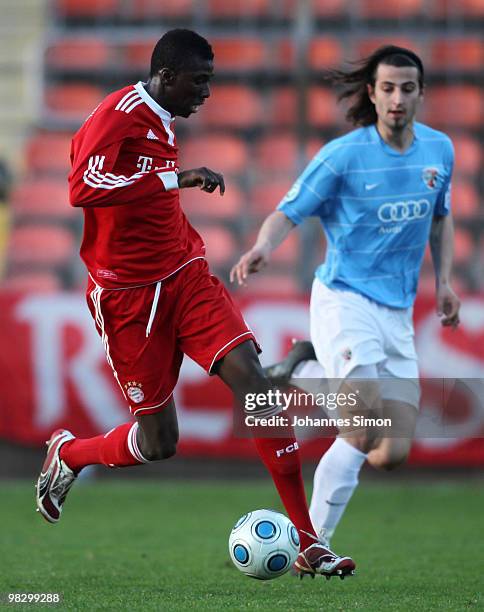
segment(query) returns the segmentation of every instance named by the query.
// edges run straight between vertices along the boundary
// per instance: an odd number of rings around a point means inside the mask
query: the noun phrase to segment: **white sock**
[[[351,445],[342,438],[337,438],[322,458],[315,472],[313,492],[309,511],[316,533],[324,527],[326,537],[331,538],[358,483],[358,478],[361,467],[366,459],[367,455]]]

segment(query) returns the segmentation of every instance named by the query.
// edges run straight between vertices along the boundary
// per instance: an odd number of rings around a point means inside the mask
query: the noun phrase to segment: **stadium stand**
[[[211,222],[210,225],[202,226],[199,228],[204,240],[206,247],[206,253],[209,264],[216,268],[226,267],[231,266],[234,262],[234,256],[237,251],[238,246],[235,240],[232,232],[224,227]]]
[[[20,291],[33,292],[56,291],[62,289],[62,284],[59,275],[53,272],[17,272],[16,274],[3,280],[2,285],[3,290],[7,289],[16,292]]]
[[[434,40],[431,44],[431,49],[429,55],[429,60],[430,68],[436,70],[469,72],[476,71],[480,71],[484,58],[484,44],[480,38],[459,37],[459,38],[440,39]]]
[[[482,125],[483,111],[483,98],[481,90],[477,86],[471,85],[446,85],[429,88],[425,95],[424,113],[424,120],[436,127],[444,130],[456,127],[480,129]]]
[[[45,55],[45,60],[51,68],[69,70],[75,71],[80,70],[84,71],[93,69],[98,70],[105,68],[109,65],[111,58],[111,50],[107,43],[98,37],[73,37],[60,40],[47,47]]]
[[[70,169],[70,162],[69,158],[72,133],[38,131],[40,132],[32,135],[27,145],[25,155],[27,169],[31,174],[48,175],[58,175],[65,179]]]
[[[26,180],[16,186],[11,195],[11,201],[12,211],[16,219],[25,217],[48,218],[53,217],[59,219],[67,220],[72,219],[77,216],[77,212],[68,203],[68,192],[66,179],[55,179],[44,177],[42,178]]]
[[[308,59],[310,67],[315,70],[334,68],[336,66],[340,66],[343,60],[343,53],[342,46],[339,41],[333,38],[326,37],[322,38],[315,38],[309,42]]]
[[[94,109],[100,102],[104,95],[103,89],[95,85],[80,83],[69,83],[65,84],[50,85],[46,90],[45,95],[46,111],[61,120],[74,122],[79,125]]]
[[[212,88],[212,98],[200,115],[200,120],[208,127],[220,127],[252,129],[262,123],[263,119],[262,105],[261,100],[256,90],[247,86],[239,84],[232,85],[217,85]]]
[[[35,223],[39,222],[39,243],[46,245],[46,233],[54,232],[53,245],[64,254],[52,263],[43,262],[42,274],[31,279],[25,273],[18,285],[54,284],[52,279],[66,264],[64,257],[74,259],[82,215],[68,206],[65,186],[71,135],[108,92],[147,75],[153,46],[161,32],[171,27],[194,27],[208,36],[215,50],[215,75],[211,99],[190,122],[178,121],[177,132],[182,167],[209,165],[225,174],[228,190],[223,198],[206,195],[195,189],[183,191],[182,201],[189,217],[201,226],[213,265],[224,273],[240,253],[255,225],[276,206],[307,160],[325,143],[345,130],[344,109],[336,104],[336,93],[323,82],[321,71],[371,53],[378,45],[391,43],[411,48],[421,55],[427,67],[427,87],[420,119],[448,132],[454,140],[456,158],[453,198],[458,234],[459,275],[474,285],[464,261],[477,258],[480,246],[477,236],[484,223],[482,201],[482,63],[484,52],[480,27],[484,18],[483,0],[309,0],[305,17],[301,20],[301,2],[291,0],[52,0],[52,23],[46,34],[43,58],[43,104],[38,121],[24,149],[21,178],[11,193],[12,234],[7,260],[8,284],[15,285],[11,272],[29,259],[24,234],[31,237],[31,253],[37,248]],[[264,290],[291,293],[299,288],[308,289],[308,281],[277,267],[275,280],[265,275],[254,281]],[[277,266],[296,267],[301,248],[315,263],[322,255],[319,246],[294,241],[279,252]],[[62,271],[62,283],[71,277]]]
[[[243,213],[243,197],[240,191],[235,185],[231,185],[230,189],[227,190],[223,197],[219,196],[218,192],[214,195],[201,192],[197,189],[189,189],[182,191],[181,198],[183,209],[190,219],[205,219],[209,221],[220,219],[236,221]]]
[[[224,18],[241,19],[245,17],[259,17],[266,16],[270,13],[271,4],[270,0],[208,0],[207,5],[208,13],[212,19],[217,19]]]
[[[251,192],[249,197],[250,205],[250,213],[255,216],[260,217],[264,217],[275,209],[275,207],[285,195],[291,186],[292,182],[291,178],[283,178],[281,179],[273,178],[259,184],[254,187]]]
[[[10,235],[8,266],[14,270],[28,271],[41,269],[46,270],[54,268],[59,269],[64,268],[70,264],[75,245],[73,233],[66,229],[56,225],[37,224],[33,225],[23,225],[19,227],[14,227]]]
[[[164,0],[161,2],[158,0],[132,0],[126,9],[129,15],[137,19],[143,20],[157,18],[187,18],[193,10],[195,4],[194,0]]]
[[[217,70],[237,70],[246,72],[251,70],[263,68],[266,60],[266,47],[264,41],[255,37],[235,38],[215,38],[212,42],[212,46],[216,59]]]
[[[206,134],[202,136],[194,136],[186,140],[180,153],[180,162],[183,167],[187,168],[203,166],[207,164],[207,160],[210,159],[212,165],[224,174],[237,176],[243,174],[247,167],[248,161],[247,149],[243,140],[239,137],[235,135],[223,134]]]
[[[394,0],[390,2],[387,0],[362,0],[359,4],[359,17],[365,19],[383,19],[394,20],[414,18],[420,15],[423,7],[423,0]]]
[[[58,0],[56,7],[60,18],[76,19],[77,18],[105,18],[114,16],[119,6],[119,0]]]

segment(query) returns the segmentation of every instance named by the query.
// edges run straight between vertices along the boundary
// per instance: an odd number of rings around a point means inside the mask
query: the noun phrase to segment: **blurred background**
[[[189,120],[176,120],[182,168],[206,165],[224,173],[228,189],[223,199],[192,190],[182,192],[182,205],[192,222],[205,238],[209,262],[226,282],[228,270],[253,240],[263,218],[274,208],[307,162],[324,143],[352,128],[344,122],[344,108],[336,104],[336,92],[326,86],[320,72],[371,53],[378,45],[391,43],[409,47],[422,57],[427,70],[425,101],[418,119],[451,135],[457,152],[452,201],[456,225],[454,286],[462,297],[462,326],[456,333],[441,329],[434,312],[432,266],[427,253],[415,311],[417,344],[426,391],[420,432],[411,459],[411,466],[484,466],[484,416],[480,404],[465,398],[444,414],[438,399],[443,378],[482,379],[484,370],[484,289],[483,121],[484,3],[480,0],[1,0],[0,191],[0,452],[10,460],[1,463],[0,476],[35,472],[43,441],[54,428],[69,425],[77,435],[86,436],[105,431],[126,419],[127,412],[107,365],[83,296],[87,276],[78,255],[83,215],[68,205],[67,191],[70,139],[86,117],[109,92],[148,77],[151,50],[160,36],[171,27],[190,27],[208,38],[215,50],[215,75],[210,102]],[[292,337],[308,337],[308,294],[315,267],[324,257],[324,239],[317,223],[307,222],[276,251],[269,271],[251,279],[249,291],[231,288],[264,347],[263,362],[268,363],[284,355]],[[250,444],[232,437],[230,394],[186,359],[177,393],[182,437],[180,462],[189,457],[246,459],[254,457]],[[328,439],[307,441],[303,455],[312,462],[328,444]]]

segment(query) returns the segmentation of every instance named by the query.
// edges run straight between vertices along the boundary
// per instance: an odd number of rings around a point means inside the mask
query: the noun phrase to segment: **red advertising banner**
[[[42,445],[54,428],[67,427],[80,437],[88,437],[103,432],[131,418],[121,393],[106,362],[101,342],[81,294],[68,292],[16,294],[5,292],[0,294],[0,438],[26,445]],[[410,461],[419,465],[484,465],[484,414],[481,408],[465,405],[455,414],[446,415],[446,436],[441,438],[431,426],[432,397],[439,393],[428,379],[449,378],[475,379],[481,386],[484,375],[484,296],[468,296],[463,299],[461,314],[462,326],[456,331],[442,328],[436,315],[433,297],[419,298],[415,308],[416,342],[423,388],[422,416],[419,421],[420,433],[415,441]],[[231,394],[216,377],[208,377],[202,369],[186,357],[175,394],[181,435],[179,454],[224,457],[253,457],[255,453],[252,443],[233,436]],[[278,360],[285,354],[293,337],[304,338],[308,336],[308,300],[306,296],[295,299],[276,297],[248,296],[239,301],[244,314],[263,347],[263,363],[268,364]],[[316,459],[332,441],[324,438],[302,441],[303,457]]]

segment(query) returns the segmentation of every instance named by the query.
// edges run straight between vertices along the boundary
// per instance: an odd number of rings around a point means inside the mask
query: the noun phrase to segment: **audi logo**
[[[378,216],[379,220],[386,223],[391,222],[401,222],[425,218],[429,214],[431,207],[430,202],[426,199],[421,199],[417,201],[413,200],[389,203],[386,203],[379,207],[378,212]]]

